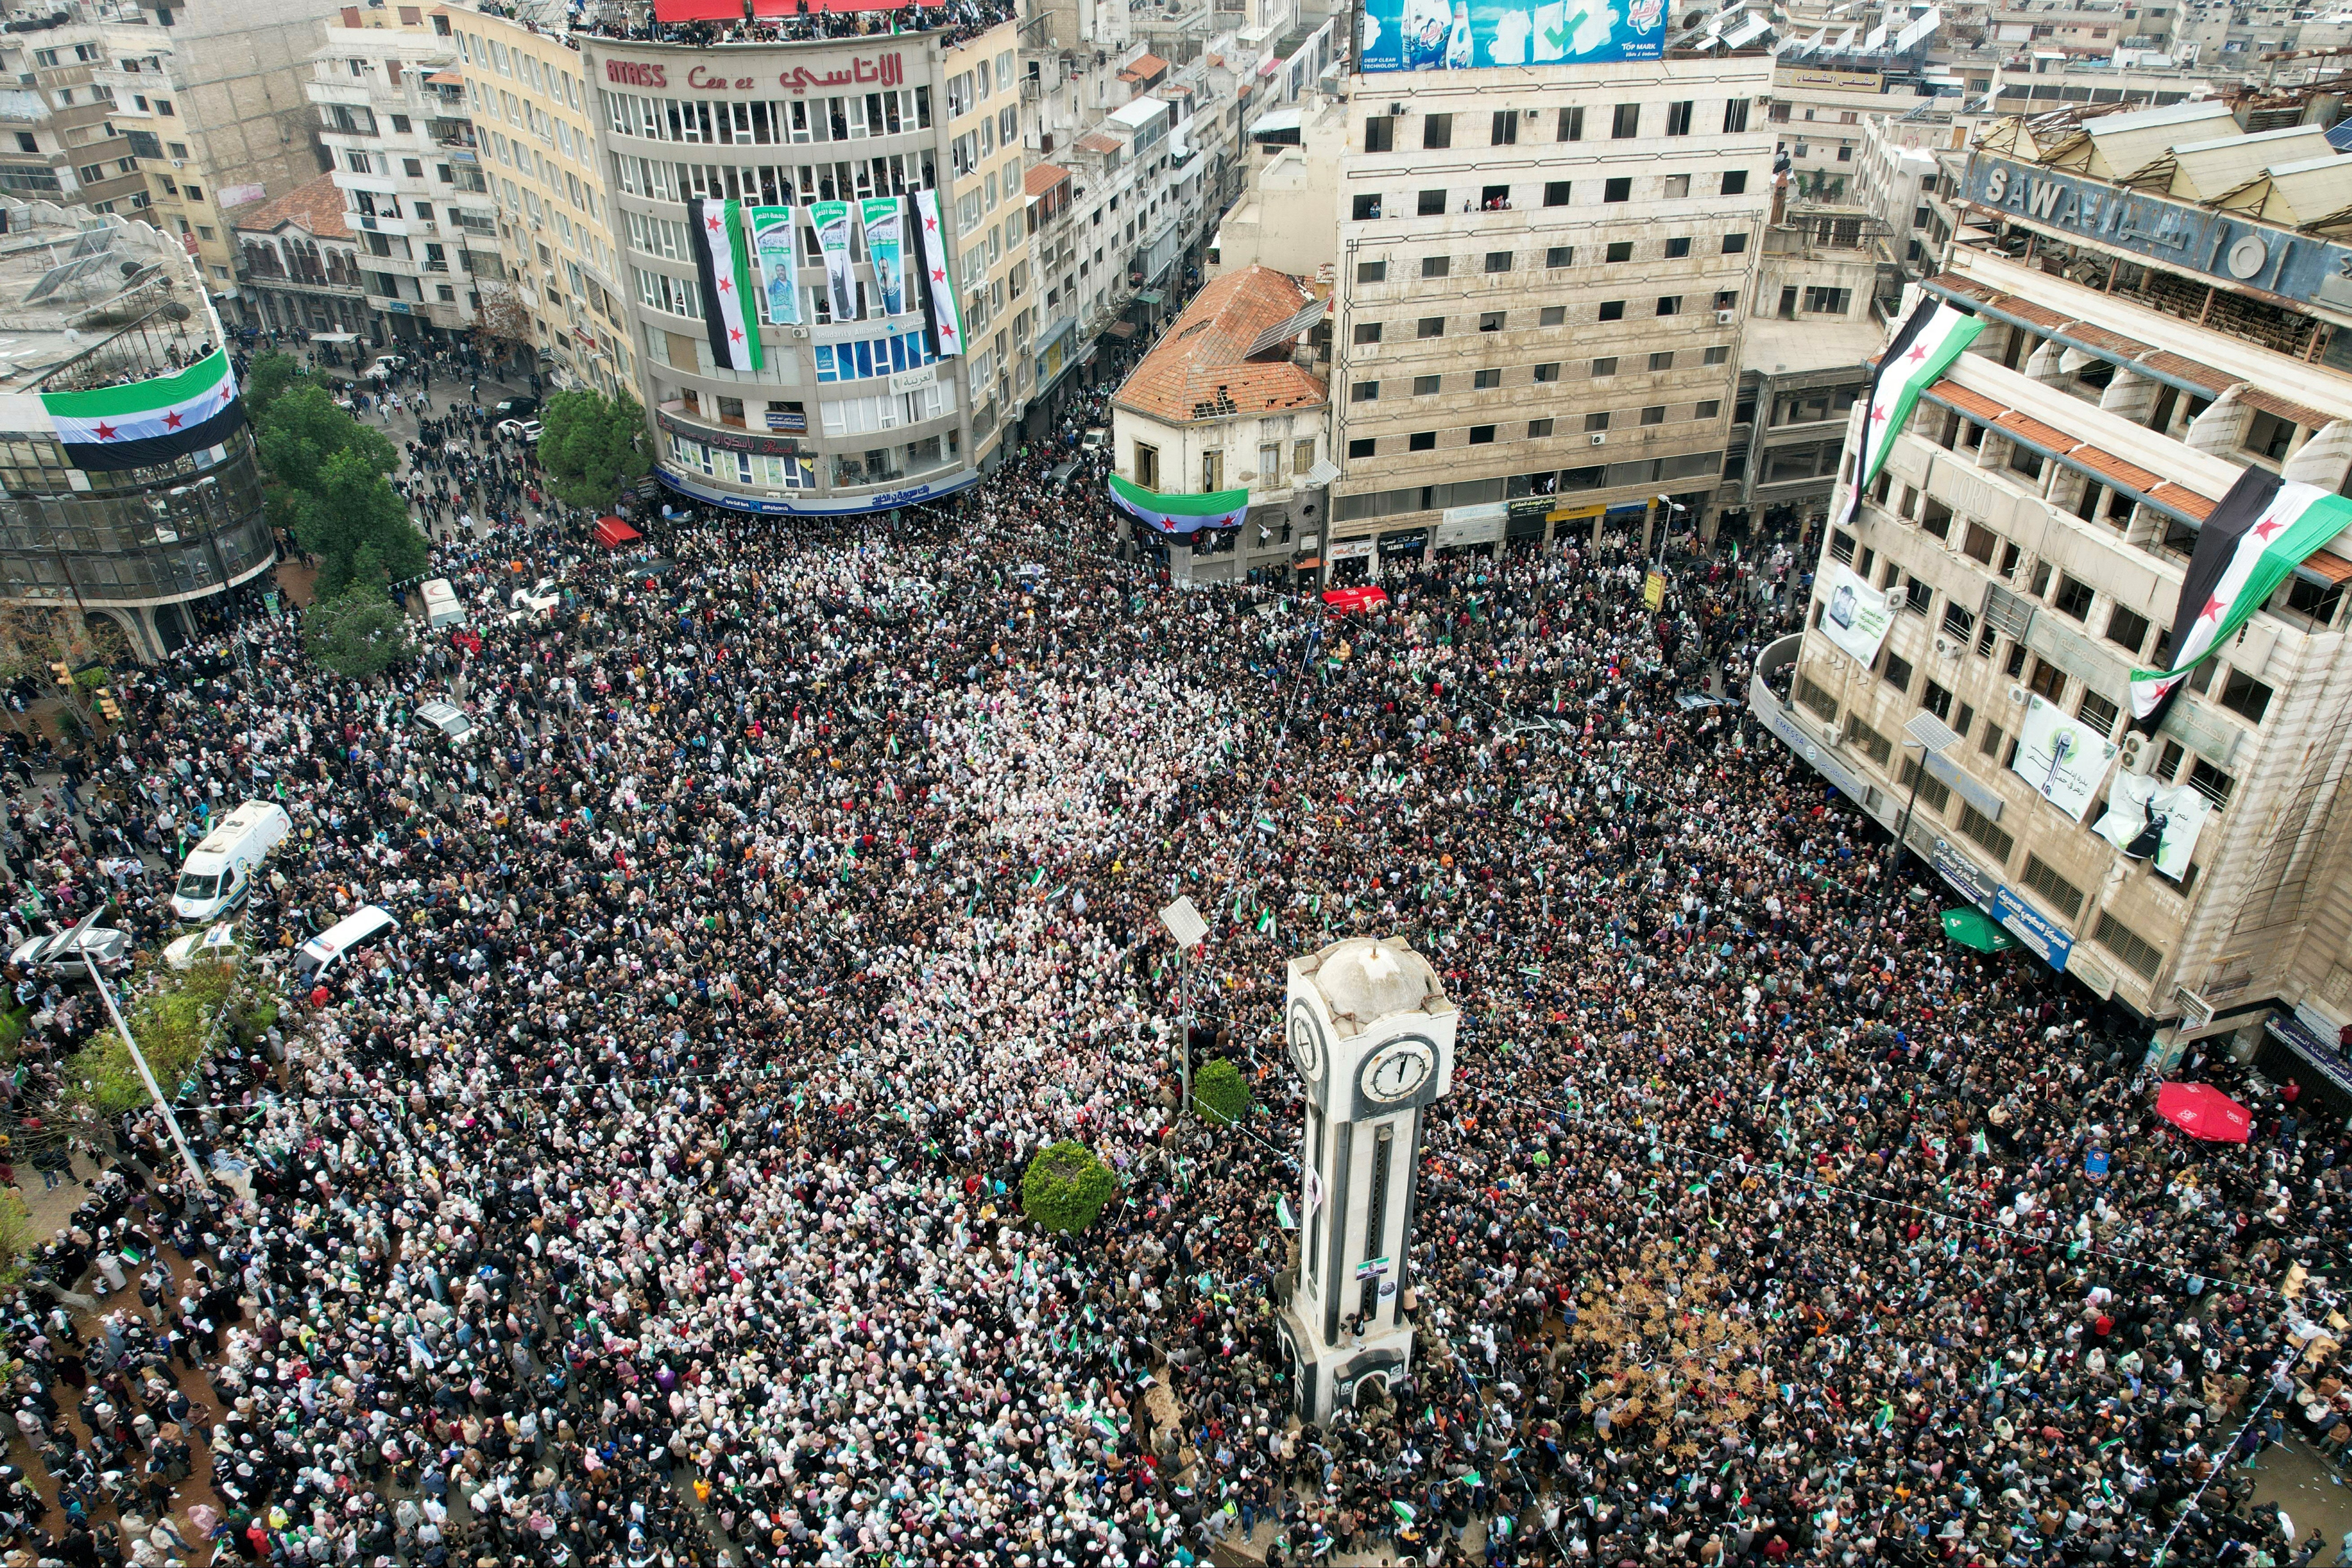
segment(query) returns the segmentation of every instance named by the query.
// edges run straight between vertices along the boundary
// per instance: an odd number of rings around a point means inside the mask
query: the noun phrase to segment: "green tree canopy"
[[[1234,1063],[1223,1058],[1208,1061],[1194,1076],[1192,1092],[1194,1106],[1209,1120],[1228,1124],[1239,1123],[1247,1113],[1252,1098],[1250,1089]]]
[[[257,423],[260,458],[276,486],[268,500],[271,522],[290,529],[304,548],[322,560],[318,590],[322,599],[335,597],[355,581],[377,583],[422,572],[430,554],[427,542],[410,518],[406,503],[386,480],[398,463],[396,450],[383,434],[358,423],[318,385],[292,386],[273,398]]]
[[[540,462],[549,474],[554,494],[568,505],[601,511],[611,509],[624,489],[650,472],[650,460],[643,449],[644,414],[641,405],[625,394],[616,400],[591,391],[560,392],[549,399],[541,414],[543,431],[537,446]]]
[[[1034,1221],[1049,1230],[1065,1231],[1081,1230],[1093,1223],[1117,1190],[1117,1180],[1109,1170],[1085,1145],[1065,1139],[1042,1148],[1028,1165],[1022,1185],[1023,1211]]]
[[[353,581],[338,595],[319,601],[304,615],[302,631],[305,648],[314,661],[347,678],[364,678],[413,657],[415,650],[408,637],[406,618],[374,581]]]
[[[268,353],[255,358],[246,376],[241,394],[250,420],[258,427],[275,402],[288,392],[299,385],[310,385],[310,379],[290,354]]]
[[[162,1091],[170,1097],[195,1070],[236,989],[237,977],[231,965],[201,962],[184,972],[153,965],[132,981],[132,994],[122,1005],[126,1019]],[[92,1040],[68,1063],[66,1107],[78,1115],[110,1117],[151,1101],[122,1037],[110,1027]]]

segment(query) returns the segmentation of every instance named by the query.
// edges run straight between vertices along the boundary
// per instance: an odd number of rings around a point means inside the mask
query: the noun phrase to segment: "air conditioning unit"
[[[2026,688],[2021,685],[2012,684],[2008,687],[2007,697],[2010,702],[2016,705],[2023,705],[2028,701],[2029,694]]]
[[[2135,732],[2125,735],[2120,746],[2121,768],[2127,772],[2143,772],[2142,763],[2152,761],[2151,749],[2147,743],[2147,737],[2143,733]]]
[[[1960,644],[1947,636],[1939,634],[1934,638],[1933,645],[1936,654],[1939,657],[1949,659],[1957,657],[1962,650]]]
[[[1736,318],[1736,311],[1729,309],[1723,309],[1716,311],[1716,321],[1717,325],[1729,325],[1733,323]]]
[[[1605,444],[1606,438],[1605,434],[1591,434],[1589,438],[1589,444],[1592,446],[1600,446]]]

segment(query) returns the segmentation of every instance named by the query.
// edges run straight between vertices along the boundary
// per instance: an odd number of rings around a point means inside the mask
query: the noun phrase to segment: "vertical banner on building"
[[[1850,522],[1861,494],[1875,480],[1920,395],[1982,331],[1984,322],[1950,303],[1924,298],[1880,354],[1865,407],[1853,479],[1835,519],[1840,527]]]
[[[911,256],[920,276],[919,282],[930,346],[939,357],[961,354],[963,341],[957,287],[952,274],[937,193],[927,189],[909,193],[912,214],[906,231]]]
[[[809,208],[825,272],[832,316],[836,322],[856,319],[856,293],[851,257],[851,208],[848,203],[838,201],[819,201]]]
[[[752,286],[740,203],[702,198],[689,204],[689,226],[710,348],[715,365],[737,371],[757,371],[762,365],[755,316],[745,303]]]
[[[882,315],[895,317],[906,310],[905,274],[902,250],[903,210],[898,198],[865,199],[860,204],[868,256],[879,291]]]
[[[793,209],[789,206],[761,206],[749,208],[751,250],[765,320],[775,325],[793,325],[800,321],[797,274],[798,257]]]

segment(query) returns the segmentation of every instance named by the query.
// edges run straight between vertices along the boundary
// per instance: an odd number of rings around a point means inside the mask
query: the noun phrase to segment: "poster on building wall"
[[[856,290],[851,267],[851,210],[848,203],[838,201],[822,201],[812,204],[809,210],[824,267],[830,298],[831,317],[837,322],[856,319]]]
[[[764,319],[772,325],[793,325],[800,321],[795,223],[793,207],[760,205],[749,208],[751,253]]]
[[[1522,0],[1365,0],[1360,57],[1364,73],[1421,71],[1578,62],[1654,60],[1663,55],[1664,0],[1624,0],[1622,9],[1607,0],[1552,0],[1531,5]]]
[[[896,317],[906,309],[902,240],[904,207],[899,198],[866,198],[860,204],[867,253],[881,298],[882,314]]]
[[[1824,564],[1817,579],[1817,593],[1823,606],[1820,622],[1821,630],[1835,645],[1868,667],[1875,661],[1892,622],[1893,609],[1889,596],[1875,590],[1843,564],[1832,560]]]
[[[2030,697],[2011,768],[2044,798],[2079,823],[2096,794],[2117,749],[2100,731],[2036,695]]]
[[[2151,861],[2158,873],[2177,883],[2184,878],[2203,825],[2213,810],[2210,801],[2188,785],[2165,786],[2151,777],[2126,772],[2117,776],[2109,796],[2107,811],[2094,824],[2093,831],[2106,839],[2130,859]]]

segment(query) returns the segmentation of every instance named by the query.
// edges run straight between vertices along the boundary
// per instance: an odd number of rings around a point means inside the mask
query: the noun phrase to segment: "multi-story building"
[[[2352,1009],[2352,821],[2335,807],[2352,743],[2344,602],[2352,549],[2315,552],[2189,681],[2153,736],[2127,733],[2129,674],[2168,663],[2185,567],[2213,507],[2250,466],[2339,493],[2352,481],[2352,256],[2325,230],[2352,199],[2352,162],[2242,129],[2186,103],[2168,109],[2002,122],[1982,138],[1963,172],[1958,237],[1944,267],[1911,292],[1962,305],[1984,324],[1974,342],[1921,396],[1850,522],[1827,532],[1807,630],[1768,651],[1762,665],[1790,695],[1785,706],[1757,681],[1750,698],[1771,729],[2016,936],[2035,956],[2179,1039],[2242,1028],[2249,1049],[2275,1008],[2295,1009],[2273,1032],[2314,1053],[2305,1077],[2352,1108],[2352,1076],[2332,1049]],[[2132,858],[2095,829],[2113,804],[2166,789],[2171,864]],[[2188,194],[2232,161],[2240,170],[2226,207]]]
[[[235,225],[239,249],[237,275],[250,323],[261,329],[326,342],[373,341],[382,319],[367,308],[356,242],[349,224],[344,193],[331,173],[322,175],[278,198],[240,211]]]
[[[99,85],[99,73],[110,64],[102,45],[72,14],[45,9],[41,16],[11,16],[10,31],[0,35],[0,69],[16,84],[0,91],[0,189],[12,196],[80,204],[102,213],[137,214],[148,204],[148,182],[138,162],[140,150],[125,127],[116,125],[110,94]]]
[[[1379,560],[1420,555],[1451,512],[1522,502],[1509,538],[1541,537],[1549,526],[1598,531],[1612,519],[1647,534],[1663,503],[1682,525],[1711,526],[1739,372],[1741,322],[1770,196],[1771,135],[1760,101],[1771,88],[1771,59],[1762,52],[1681,55],[1650,61],[1390,73],[1354,78],[1337,185],[1333,437],[1344,475],[1335,486],[1326,558],[1339,581],[1378,570]],[[1451,519],[1487,528],[1487,511]]]
[[[474,140],[455,42],[406,6],[399,22],[387,11],[356,13],[357,24],[328,26],[307,89],[317,112],[319,139],[346,201],[369,308],[384,318],[394,342],[448,340],[471,333],[487,308],[497,308],[484,288],[506,287],[507,277],[490,199],[453,154],[471,151]]]
[[[77,618],[90,631],[109,622],[140,659],[159,659],[217,622],[224,589],[266,572],[275,558],[249,433],[240,425],[199,448],[171,432],[194,427],[202,440],[209,391],[227,384],[221,325],[198,261],[176,237],[123,215],[6,201],[8,245],[0,254],[0,287],[11,300],[11,344],[0,382],[0,603],[43,615]],[[108,441],[139,442],[117,462],[105,461]],[[98,393],[97,406],[77,405],[76,393]]]
[[[1310,283],[1265,267],[1249,267],[1219,277],[1204,287],[1118,389],[1112,400],[1114,446],[1134,483],[1159,495],[1205,496],[1246,489],[1248,512],[1241,525],[1171,537],[1123,518],[1122,543],[1158,560],[1180,581],[1288,580],[1293,561],[1310,557],[1320,531],[1328,476],[1328,386],[1310,333],[1321,304]]]

